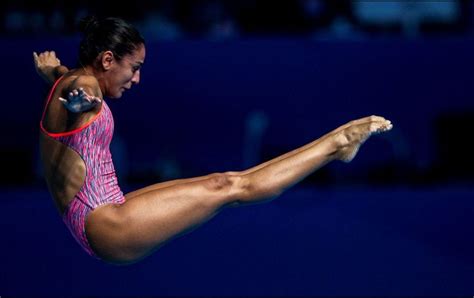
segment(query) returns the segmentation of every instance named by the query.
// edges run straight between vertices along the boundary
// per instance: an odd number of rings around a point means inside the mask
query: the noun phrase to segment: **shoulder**
[[[89,75],[79,75],[75,76],[71,76],[70,80],[70,84],[73,88],[73,89],[81,87],[85,87],[94,88],[99,87],[99,83],[97,79],[93,76]]]
[[[89,75],[71,75],[66,78],[65,77],[64,85],[64,89],[69,92],[75,89],[83,88],[85,90],[90,94],[92,95],[99,96],[101,95],[99,83],[96,77]]]

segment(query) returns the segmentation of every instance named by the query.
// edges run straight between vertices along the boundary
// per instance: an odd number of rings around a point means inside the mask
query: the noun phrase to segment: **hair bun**
[[[97,27],[99,23],[99,19],[97,17],[93,16],[86,16],[79,21],[79,31],[85,34],[92,31]]]

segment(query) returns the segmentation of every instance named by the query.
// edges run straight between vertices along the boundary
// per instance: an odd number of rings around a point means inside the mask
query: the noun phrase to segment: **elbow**
[[[69,71],[68,68],[62,65],[57,66],[54,70],[55,74],[55,78],[57,79]]]

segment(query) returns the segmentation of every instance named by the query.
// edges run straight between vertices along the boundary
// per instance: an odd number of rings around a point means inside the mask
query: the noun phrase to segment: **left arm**
[[[46,51],[39,54],[39,55],[35,52],[33,52],[33,56],[35,68],[37,73],[43,78],[48,85],[52,86],[57,79],[70,70],[61,64],[54,51]]]

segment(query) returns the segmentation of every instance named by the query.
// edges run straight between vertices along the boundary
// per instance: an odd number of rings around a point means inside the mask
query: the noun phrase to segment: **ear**
[[[104,69],[105,70],[109,70],[112,66],[115,61],[114,54],[110,51],[104,51],[101,58],[101,64]]]

